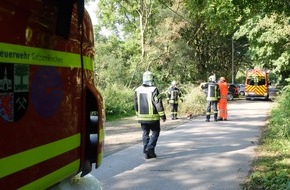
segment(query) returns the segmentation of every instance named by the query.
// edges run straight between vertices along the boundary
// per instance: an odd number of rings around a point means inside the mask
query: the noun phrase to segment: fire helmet
[[[177,85],[177,83],[174,79],[174,81],[172,81],[171,85],[173,86]]]
[[[143,73],[143,85],[153,86],[154,85],[153,80],[153,76],[152,72],[148,71],[147,71]]]
[[[210,81],[215,82],[216,80],[215,75],[211,75],[208,79],[208,81]]]

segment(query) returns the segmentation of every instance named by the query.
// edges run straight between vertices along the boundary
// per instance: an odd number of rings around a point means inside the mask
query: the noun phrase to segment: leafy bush
[[[273,117],[271,118],[268,130],[268,134],[270,137],[281,138],[286,138],[290,139],[290,119],[289,121],[290,115],[290,86],[286,86],[283,90],[283,91],[280,97],[278,97],[277,102],[277,106],[273,109],[271,114]]]
[[[191,113],[196,116],[196,115],[200,115],[205,114],[206,100],[204,92],[198,87],[190,87],[192,88],[188,88],[186,93],[184,97],[184,101],[181,107],[180,111],[183,113]]]
[[[114,85],[108,85],[106,89],[102,90],[102,95],[104,99],[105,104],[106,116],[109,121],[112,118],[119,118],[134,115],[133,101],[134,97],[134,90],[127,88],[123,86],[120,86],[116,84],[112,84]]]
[[[252,189],[270,190],[272,189],[283,190],[290,189],[290,124],[289,120],[290,114],[290,86],[283,89],[283,91],[280,97],[277,98],[276,106],[272,109],[271,114],[271,118],[267,126],[261,141],[262,145],[258,147],[258,159],[254,162],[253,167],[253,171],[249,177],[249,181],[243,185],[243,189],[249,190]]]

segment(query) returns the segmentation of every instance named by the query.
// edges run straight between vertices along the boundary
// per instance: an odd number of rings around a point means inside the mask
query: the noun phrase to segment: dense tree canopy
[[[99,32],[103,26],[112,31],[112,36],[103,36],[96,32],[96,47],[97,51],[96,62],[97,84],[104,88],[108,85],[115,83],[131,88],[140,84],[143,71],[150,70],[155,74],[157,83],[162,87],[167,87],[172,80],[176,80],[184,84],[191,83],[198,83],[207,79],[210,74],[214,73],[218,76],[225,76],[230,82],[231,76],[236,77],[237,73],[253,67],[262,67],[270,70],[280,76],[282,81],[289,77],[290,66],[289,61],[289,8],[289,2],[246,0],[241,1],[231,0],[214,0],[210,1],[196,0],[172,0],[168,1],[160,0],[99,0],[97,14],[99,22],[94,29]]]

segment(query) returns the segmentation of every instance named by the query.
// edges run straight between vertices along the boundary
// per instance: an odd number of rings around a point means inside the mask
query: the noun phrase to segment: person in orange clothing
[[[228,85],[226,81],[225,77],[220,77],[220,79],[218,83],[220,91],[220,100],[218,106],[219,114],[219,118],[217,119],[221,121],[225,121],[229,118],[226,117],[228,116],[227,113],[227,101],[228,89]]]

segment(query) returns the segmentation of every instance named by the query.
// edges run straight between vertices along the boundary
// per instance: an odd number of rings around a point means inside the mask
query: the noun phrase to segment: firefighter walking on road
[[[159,94],[159,90],[154,86],[153,79],[153,75],[150,71],[146,71],[143,75],[143,84],[136,89],[134,97],[134,107],[138,118],[138,122],[142,125],[141,126],[143,133],[142,137],[143,145],[143,152],[145,156],[145,159],[156,158],[155,149],[158,139],[160,132],[160,117],[165,123],[166,117],[163,105],[162,100]],[[151,138],[149,135],[151,130],[152,132]]]
[[[220,92],[218,84],[215,82],[216,80],[215,76],[213,75],[209,77],[208,82],[207,96],[206,98],[207,102],[206,107],[206,122],[210,122],[211,108],[213,109],[214,117],[214,121],[217,121],[217,117],[218,113],[217,105],[220,98]]]
[[[220,91],[220,100],[218,106],[219,113],[219,117],[218,120],[222,121],[226,121],[227,119],[227,101],[228,89],[228,85],[226,81],[225,77],[221,77],[218,83]]]
[[[170,104],[171,118],[173,120],[179,119],[177,117],[178,108],[178,106],[179,98],[183,102],[182,93],[178,87],[177,88],[177,83],[176,81],[172,81],[171,85],[168,90],[166,95],[167,103],[168,103]]]

